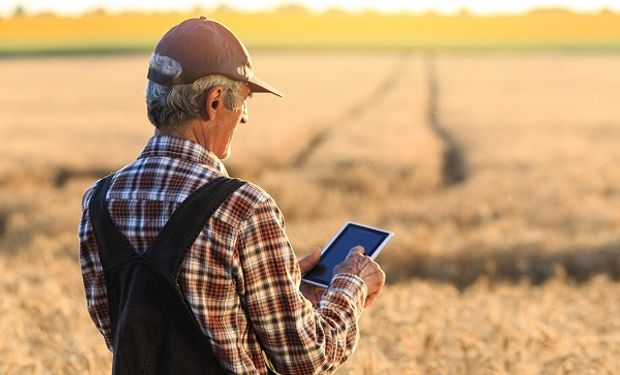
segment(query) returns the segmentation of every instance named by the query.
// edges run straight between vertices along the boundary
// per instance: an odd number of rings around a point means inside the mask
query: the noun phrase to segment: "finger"
[[[350,255],[355,254],[364,255],[364,251],[365,251],[363,247],[359,245],[354,247],[350,250],[349,256]]]
[[[373,293],[373,294],[367,296],[365,301],[364,306],[365,308],[371,305],[374,301],[377,295],[377,293]]]
[[[355,257],[359,257],[363,256],[363,251],[355,247],[350,250],[346,258],[346,259],[350,259]]]

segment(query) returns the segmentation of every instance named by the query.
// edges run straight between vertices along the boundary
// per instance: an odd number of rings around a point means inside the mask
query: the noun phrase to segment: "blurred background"
[[[0,322],[0,374],[109,374],[112,357],[88,315],[80,271],[77,233],[83,192],[91,183],[133,161],[155,130],[146,117],[144,90],[149,56],[162,34],[184,19],[203,15],[226,24],[249,48],[256,73],[283,91],[285,98],[256,94],[249,103],[250,122],[237,130],[231,157],[224,162],[232,176],[253,181],[271,193],[287,218],[287,232],[299,257],[315,246],[323,246],[347,219],[395,231],[395,237],[377,260],[387,272],[388,283],[381,298],[363,314],[358,350],[338,373],[345,374],[570,374],[615,374],[620,372],[620,84],[620,1],[542,0],[503,2],[480,0],[416,1],[204,1],[3,0],[0,4]]]

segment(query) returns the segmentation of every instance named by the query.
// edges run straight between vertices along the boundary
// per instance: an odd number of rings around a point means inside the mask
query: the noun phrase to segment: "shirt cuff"
[[[340,298],[344,297],[350,300],[355,308],[355,316],[359,319],[363,310],[367,293],[367,287],[364,281],[359,277],[355,275],[346,273],[342,273],[334,276],[328,288],[325,293],[324,297],[332,295],[340,296]]]

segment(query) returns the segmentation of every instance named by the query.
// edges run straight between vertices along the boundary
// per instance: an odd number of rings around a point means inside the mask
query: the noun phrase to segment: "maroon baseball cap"
[[[182,73],[177,78],[149,68],[147,78],[153,82],[163,85],[191,84],[200,77],[211,74],[220,74],[234,80],[248,83],[252,92],[270,92],[280,97],[284,95],[277,89],[254,75],[250,56],[243,44],[227,27],[217,22],[201,17],[186,20],[174,27],[165,34],[156,46],[154,53],[172,58],[182,65]]]

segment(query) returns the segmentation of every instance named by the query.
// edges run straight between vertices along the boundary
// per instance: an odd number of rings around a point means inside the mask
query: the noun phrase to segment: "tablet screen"
[[[364,247],[365,251],[365,255],[372,257],[386,238],[389,236],[389,233],[349,223],[340,233],[323,253],[320,260],[319,264],[307,273],[303,278],[322,284],[327,285],[331,282],[333,268],[345,259],[351,249],[356,246],[360,245]]]

